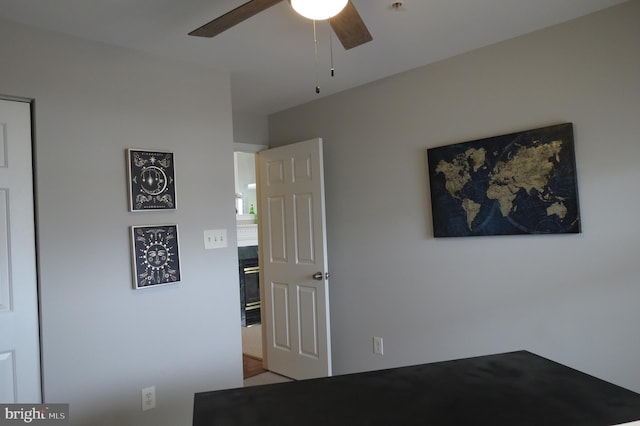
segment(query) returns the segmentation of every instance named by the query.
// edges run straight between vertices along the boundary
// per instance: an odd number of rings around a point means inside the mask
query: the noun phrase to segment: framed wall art
[[[155,225],[131,226],[131,238],[133,273],[133,289],[139,289],[168,284],[179,283],[181,279],[178,233],[177,224],[169,224],[167,225]]]
[[[139,211],[162,210],[176,210],[176,200],[174,154],[166,151],[152,151],[137,149],[127,149],[127,161],[129,192],[129,210],[133,212]]]
[[[573,131],[571,122],[557,125],[440,147],[427,149],[434,237],[449,237],[521,234],[556,234],[581,232],[581,224],[579,211]]]

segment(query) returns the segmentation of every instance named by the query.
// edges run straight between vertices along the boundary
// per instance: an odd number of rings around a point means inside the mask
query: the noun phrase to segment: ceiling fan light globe
[[[291,5],[296,12],[304,17],[314,20],[326,20],[336,15],[342,11],[347,4],[349,0],[290,0]]]

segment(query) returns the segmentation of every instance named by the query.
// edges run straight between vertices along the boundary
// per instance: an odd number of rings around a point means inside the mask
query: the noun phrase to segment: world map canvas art
[[[581,227],[578,202],[573,127],[570,122],[553,126],[434,148],[427,149],[434,237],[453,237],[521,234],[556,234],[581,232]]]

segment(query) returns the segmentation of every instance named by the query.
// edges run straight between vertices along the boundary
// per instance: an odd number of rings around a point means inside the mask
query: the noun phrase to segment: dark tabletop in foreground
[[[582,425],[611,425],[640,419],[640,394],[633,392],[525,351],[508,353],[317,379],[201,393],[195,394],[193,426],[313,426],[354,426],[377,425],[392,426],[427,425]]]

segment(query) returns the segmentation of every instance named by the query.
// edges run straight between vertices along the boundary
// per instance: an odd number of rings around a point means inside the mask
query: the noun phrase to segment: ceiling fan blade
[[[225,14],[190,32],[189,35],[193,36],[208,37],[213,37],[243,21],[279,3],[284,0],[251,0]]]
[[[373,39],[370,33],[352,2],[349,0],[344,9],[337,15],[330,19],[330,24],[339,40],[340,40],[346,50],[353,48],[370,41]]]

